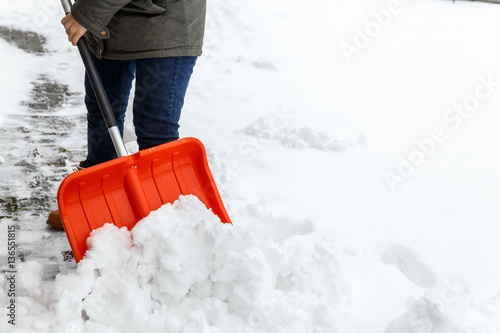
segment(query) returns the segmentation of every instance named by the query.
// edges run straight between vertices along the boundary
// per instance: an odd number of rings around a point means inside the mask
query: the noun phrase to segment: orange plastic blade
[[[62,182],[58,192],[58,205],[63,224],[76,261],[81,261],[87,249],[86,241],[91,232],[107,223],[112,223],[119,227],[133,228],[137,222],[164,204],[174,202],[181,195],[195,195],[225,223],[231,223],[209,168],[204,147],[200,141],[194,138],[185,138],[104,163],[70,174]]]

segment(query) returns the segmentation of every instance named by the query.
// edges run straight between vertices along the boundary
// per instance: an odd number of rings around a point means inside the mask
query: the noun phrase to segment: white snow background
[[[199,59],[191,81],[181,121],[181,136],[197,136],[207,147],[211,168],[234,226],[224,225],[194,197],[184,197],[144,218],[131,233],[108,225],[97,231],[90,240],[91,249],[74,272],[59,275],[54,281],[42,280],[42,265],[29,261],[18,265],[16,327],[8,324],[6,275],[0,276],[0,332],[386,332],[450,333],[500,332],[500,230],[499,189],[500,55],[498,5],[474,2],[427,0],[380,1],[312,0],[306,2],[278,0],[209,0],[204,55]],[[69,44],[59,22],[63,15],[58,2],[0,0],[0,24],[44,34],[50,54],[43,57],[28,54],[0,39],[0,125],[8,114],[14,114],[31,90],[27,83],[40,72],[49,73],[75,91],[82,91],[83,68],[76,49]],[[49,64],[68,63],[62,74]],[[134,141],[129,118],[126,141]]]

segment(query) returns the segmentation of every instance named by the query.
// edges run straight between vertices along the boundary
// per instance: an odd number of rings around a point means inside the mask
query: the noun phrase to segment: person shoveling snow
[[[61,20],[70,41],[75,47],[83,35],[89,47],[91,60],[95,65],[105,92],[111,102],[111,110],[116,120],[116,136],[123,136],[124,120],[133,79],[135,79],[135,96],[133,104],[134,125],[139,149],[143,150],[179,139],[179,121],[187,89],[197,58],[201,55],[205,25],[205,0],[197,1],[195,5],[186,5],[184,0],[166,7],[142,1],[122,1],[118,0],[102,2],[87,0],[80,0],[72,6],[72,10]],[[101,114],[102,102],[98,93],[94,92],[95,86],[90,76],[85,75],[85,102],[87,109],[87,156],[81,167],[86,168],[106,162],[127,154],[115,151],[116,144],[113,136],[108,133],[109,126]],[[50,213],[47,222],[51,227],[63,229],[59,210]]]

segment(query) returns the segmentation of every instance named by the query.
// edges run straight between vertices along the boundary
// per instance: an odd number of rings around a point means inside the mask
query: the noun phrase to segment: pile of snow
[[[165,205],[138,223],[132,231],[109,224],[93,232],[88,241],[89,249],[74,273],[58,276],[53,286],[45,285],[41,278],[42,268],[36,261],[19,265],[17,309],[17,328],[43,332],[188,332],[268,332],[272,330],[286,332],[335,332],[336,319],[339,313],[335,310],[342,294],[346,289],[341,266],[336,258],[333,243],[314,233],[262,237],[245,228],[224,224],[194,196],[186,196],[171,204]],[[1,290],[6,290],[8,282],[4,277],[0,277]],[[11,328],[2,320],[0,324],[1,331]],[[2,314],[5,319],[6,305],[2,301]]]

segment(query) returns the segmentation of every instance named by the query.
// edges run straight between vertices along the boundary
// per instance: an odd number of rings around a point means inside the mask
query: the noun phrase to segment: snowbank
[[[251,230],[224,224],[194,196],[182,197],[173,204],[167,204],[138,223],[132,231],[109,224],[93,232],[88,241],[89,249],[75,272],[58,276],[53,286],[46,285],[41,279],[42,267],[34,261],[19,265],[17,330],[44,332],[177,332],[299,332],[335,331],[337,314],[336,307],[342,294],[346,289],[342,271],[331,242],[314,233],[295,234],[282,240],[281,235],[256,236]],[[9,282],[1,277],[2,291]],[[4,333],[9,328],[3,320],[1,328]],[[6,305],[2,303],[2,311],[5,317]],[[271,219],[262,223],[274,223]]]
[[[367,309],[381,305],[380,311],[386,311],[391,303],[398,303],[391,296],[390,288],[410,291],[386,264],[396,266],[409,279],[427,289],[423,296],[406,299],[407,312],[389,323],[384,333],[491,333],[500,330],[500,297],[482,298],[469,287],[459,282],[436,286],[433,275],[407,251],[395,245],[381,249],[378,260],[367,261],[366,255],[355,249],[342,248],[331,240],[314,232],[309,223],[291,218],[286,220],[249,209],[261,221],[250,226],[224,224],[194,196],[184,196],[172,204],[165,205],[138,223],[132,231],[107,224],[93,232],[88,241],[89,251],[73,273],[58,276],[54,282],[42,281],[42,266],[34,261],[19,264],[17,278],[16,327],[0,320],[0,331],[5,332],[93,332],[242,332],[344,332],[357,327],[355,321],[365,317],[356,311],[361,305],[352,303],[358,293],[365,294]],[[364,291],[353,277],[356,262],[375,284]],[[0,279],[0,304],[3,318],[8,314],[6,293],[10,282],[1,274]],[[380,275],[385,266],[388,275]]]

